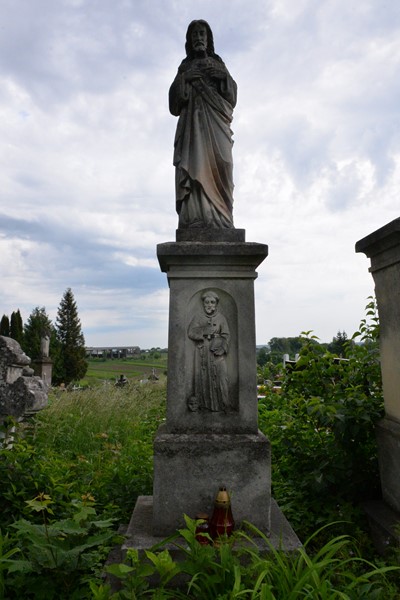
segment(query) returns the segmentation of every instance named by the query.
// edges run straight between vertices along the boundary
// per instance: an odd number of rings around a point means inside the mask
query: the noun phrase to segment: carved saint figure
[[[230,126],[237,95],[237,87],[221,58],[214,51],[213,35],[209,24],[202,20],[191,21],[187,31],[185,48],[187,56],[182,62],[169,92],[170,113],[179,117],[175,139],[174,154],[174,165],[176,169],[176,208],[179,215],[179,228],[233,228],[232,206],[233,202],[233,192],[232,133]]]
[[[190,411],[207,410],[216,412],[227,410],[229,402],[228,379],[226,356],[228,350],[230,334],[228,324],[225,317],[218,309],[219,301],[218,295],[211,291],[206,291],[202,296],[203,312],[194,316],[189,325],[188,332],[188,337],[195,342],[195,350],[193,384],[192,394],[188,400],[188,407]]]

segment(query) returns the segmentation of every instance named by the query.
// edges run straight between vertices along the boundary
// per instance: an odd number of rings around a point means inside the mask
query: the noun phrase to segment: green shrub
[[[309,332],[303,333],[303,345],[296,367],[285,374],[281,395],[266,390],[266,398],[259,401],[259,422],[261,430],[269,437],[272,445],[273,485],[274,496],[299,534],[306,537],[319,525],[343,517],[347,520],[352,515],[358,523],[362,521],[361,512],[357,507],[358,501],[379,495],[379,479],[375,425],[384,413],[379,360],[379,327],[374,305],[372,301],[367,308],[371,323],[362,320],[360,329],[348,344],[347,352],[348,360],[340,360],[315,342]],[[362,345],[352,343],[357,337],[361,337]]]
[[[39,513],[43,519],[41,524],[34,523],[26,519],[19,519],[12,527],[16,532],[15,539],[20,555],[16,558],[9,558],[7,562],[9,574],[7,585],[12,598],[31,598],[49,600],[74,597],[79,598],[85,597],[84,589],[89,574],[97,575],[110,549],[110,544],[117,539],[112,529],[112,520],[98,520],[92,497],[87,497],[82,501],[71,501],[71,516],[62,520],[52,520],[53,511],[51,507],[53,501],[49,495],[41,493],[32,500],[25,502],[31,512]]]

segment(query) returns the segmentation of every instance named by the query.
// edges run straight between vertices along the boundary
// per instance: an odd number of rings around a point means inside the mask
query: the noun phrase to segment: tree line
[[[0,320],[0,335],[10,337],[16,340],[27,355],[33,360],[39,359],[41,355],[41,339],[47,335],[50,341],[49,348],[49,354],[53,364],[52,382],[56,385],[63,383],[67,384],[82,379],[86,373],[88,365],[85,359],[85,341],[78,313],[77,305],[72,291],[69,287],[64,293],[58,308],[56,319],[54,325],[46,312],[45,307],[35,307],[24,324],[19,310],[13,311],[10,318],[5,313]]]
[[[295,337],[274,337],[264,346],[257,350],[257,364],[262,367],[269,363],[276,365],[282,363],[283,355],[288,354],[291,360],[294,360],[296,354],[298,354],[304,345],[305,341],[305,336],[299,336]],[[330,343],[319,343],[316,338],[310,338],[312,343],[318,344],[328,352],[342,358],[346,358],[348,352],[349,346],[352,342],[348,337],[345,331],[338,331]]]

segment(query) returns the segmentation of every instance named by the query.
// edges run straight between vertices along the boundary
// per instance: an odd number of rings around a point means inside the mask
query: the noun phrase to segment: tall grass
[[[319,536],[323,530],[318,531],[297,552],[287,553],[273,547],[268,538],[255,527],[247,523],[230,538],[222,539],[215,545],[205,546],[199,544],[196,539],[196,522],[186,517],[186,528],[178,531],[186,543],[169,538],[180,550],[185,559],[175,561],[169,550],[148,551],[142,556],[135,550],[129,551],[125,565],[110,565],[106,570],[121,581],[123,586],[120,594],[111,595],[111,590],[92,584],[92,591],[97,600],[132,598],[186,598],[196,600],[299,600],[303,598],[314,600],[394,600],[398,597],[396,585],[390,582],[387,575],[397,573],[400,568],[376,566],[358,556],[356,545],[349,536],[343,535],[332,538],[316,552],[309,552],[308,547],[315,536]],[[260,550],[255,539],[261,540],[268,550]],[[150,577],[158,576],[156,586],[152,589]]]
[[[77,495],[91,494],[102,508],[112,505],[113,516],[126,520],[132,510],[138,495],[152,493],[153,456],[152,443],[157,428],[164,419],[165,409],[165,384],[156,383],[118,388],[111,385],[104,385],[92,390],[56,393],[50,399],[49,406],[37,416],[33,436],[34,447],[40,449],[46,470],[53,481],[60,475],[64,483],[68,482]]]

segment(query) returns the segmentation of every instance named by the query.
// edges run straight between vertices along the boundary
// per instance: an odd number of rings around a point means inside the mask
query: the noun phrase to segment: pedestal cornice
[[[391,222],[365,237],[357,242],[355,248],[356,252],[361,252],[371,259],[371,266],[370,271],[373,272],[380,269],[385,268],[394,264],[400,262],[400,217]]]
[[[190,267],[195,270],[209,268],[218,270],[230,268],[237,270],[243,267],[247,269],[251,268],[256,269],[268,255],[268,246],[264,244],[249,242],[165,242],[157,245],[157,255],[161,270],[167,273],[176,268],[183,269]]]

